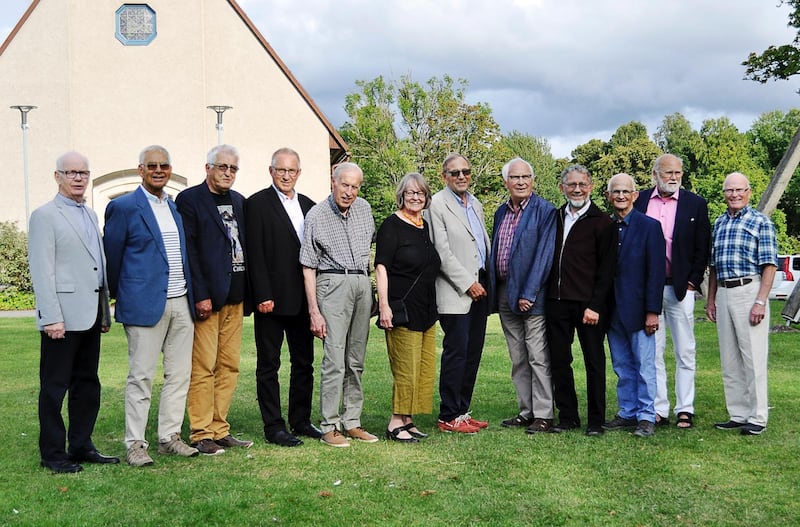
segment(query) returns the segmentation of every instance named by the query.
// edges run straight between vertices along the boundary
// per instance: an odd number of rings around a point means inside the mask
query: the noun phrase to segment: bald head
[[[733,215],[748,206],[752,193],[748,179],[743,173],[735,172],[728,175],[725,179],[723,185],[723,190],[724,198],[728,207],[729,214]]]
[[[619,218],[624,218],[632,210],[634,202],[638,195],[633,177],[625,173],[620,173],[613,176],[608,182],[606,196],[613,208],[615,215]]]

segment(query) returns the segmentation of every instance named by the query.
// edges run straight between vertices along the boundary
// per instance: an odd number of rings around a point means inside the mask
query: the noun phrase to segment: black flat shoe
[[[429,435],[418,430],[411,430],[417,427],[413,422],[411,422],[403,426],[403,427],[411,436],[417,439],[424,439],[430,436]]]
[[[393,441],[404,443],[417,443],[420,441],[415,437],[413,435],[409,438],[402,438],[398,437],[400,433],[406,430],[405,426],[401,426],[396,428],[392,430],[386,430],[385,435],[386,439]]]
[[[49,461],[41,460],[41,466],[50,470],[55,474],[72,473],[82,472],[83,468],[81,465],[68,460],[59,460]]]
[[[303,445],[303,441],[285,430],[279,430],[265,434],[266,441],[284,447],[294,447]]]
[[[309,423],[302,427],[293,428],[291,433],[297,436],[303,436],[308,437],[314,439],[320,439],[323,435],[320,429],[318,429],[313,423]]]
[[[107,456],[100,453],[96,450],[91,450],[73,454],[71,453],[69,457],[72,462],[77,463],[113,464],[117,464],[120,463],[120,458],[113,456]]]

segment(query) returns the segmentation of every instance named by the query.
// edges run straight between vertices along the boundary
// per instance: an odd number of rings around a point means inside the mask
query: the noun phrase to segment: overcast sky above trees
[[[409,73],[418,82],[446,74],[468,80],[467,102],[487,102],[504,133],[516,130],[548,139],[556,156],[567,156],[574,147],[592,138],[607,140],[617,127],[634,119],[643,122],[651,135],[665,115],[681,111],[698,129],[703,119],[727,115],[743,132],[763,112],[800,106],[797,80],[773,82],[763,85],[743,79],[744,67],[740,64],[751,51],[760,52],[771,44],[789,43],[795,35],[787,26],[789,8],[773,0],[589,0],[411,0],[395,1],[343,0],[237,0],[240,5],[337,128],[346,118],[343,108],[345,95],[356,89],[355,80],[369,80],[380,75],[393,80]],[[0,38],[5,38],[29,4],[28,0],[3,0],[0,9]]]

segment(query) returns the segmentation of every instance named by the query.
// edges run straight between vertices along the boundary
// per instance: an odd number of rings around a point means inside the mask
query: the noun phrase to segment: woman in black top
[[[397,211],[384,221],[377,233],[375,266],[379,305],[379,323],[385,330],[389,360],[394,380],[392,399],[393,413],[386,431],[387,439],[403,442],[415,442],[428,435],[419,431],[413,422],[412,415],[432,412],[434,383],[436,368],[435,340],[437,315],[435,291],[435,281],[440,265],[440,259],[430,238],[428,226],[421,213],[430,204],[431,194],[428,184],[420,174],[411,173],[401,178],[396,193]],[[402,317],[408,321],[398,322]]]

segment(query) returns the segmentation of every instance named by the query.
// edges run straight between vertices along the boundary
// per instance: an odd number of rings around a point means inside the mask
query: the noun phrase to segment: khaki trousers
[[[403,327],[396,327],[385,331],[386,340],[390,366],[393,376],[392,406],[394,415],[432,414],[434,384],[436,372],[436,323],[425,331],[413,331]]]
[[[191,379],[188,394],[187,407],[191,430],[190,441],[194,443],[204,439],[222,439],[231,432],[227,417],[238,380],[241,349],[243,317],[243,303],[225,305],[217,312],[212,312],[207,320],[196,320],[194,327],[194,342],[192,354]]]
[[[124,325],[128,342],[129,368],[125,393],[125,419],[126,423],[125,442],[128,448],[137,440],[146,442],[145,433],[151,401],[152,387],[159,357],[163,352],[163,364],[164,380],[160,396],[157,434],[159,442],[167,442],[172,434],[180,434],[184,416],[191,369],[193,334],[193,324],[188,302],[188,296],[167,299],[164,312],[158,323],[152,327]]]

